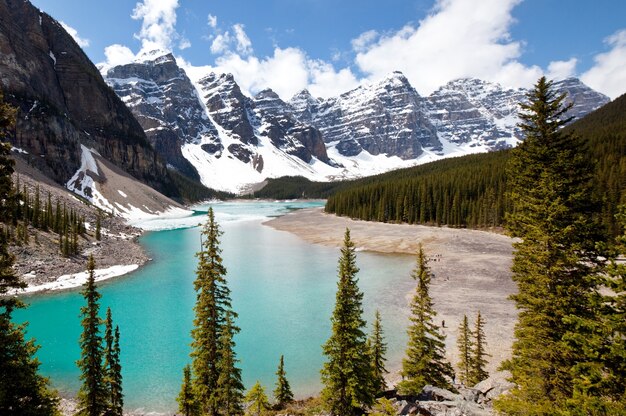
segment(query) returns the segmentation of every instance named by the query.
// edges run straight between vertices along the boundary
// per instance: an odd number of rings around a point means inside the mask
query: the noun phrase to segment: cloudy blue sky
[[[576,75],[590,86],[614,98],[626,92],[626,1],[616,0],[140,0],[85,1],[81,0],[31,0],[35,5],[62,22],[96,64],[113,65],[130,62],[145,52],[156,48],[172,51],[191,77],[196,78],[212,71],[233,73],[244,91],[252,94],[269,86],[286,99],[306,87],[315,95],[326,97],[344,92],[364,82],[379,80],[394,70],[402,71],[421,95],[427,95],[450,80],[462,77],[476,77],[511,87],[530,86],[542,74],[555,79]]]

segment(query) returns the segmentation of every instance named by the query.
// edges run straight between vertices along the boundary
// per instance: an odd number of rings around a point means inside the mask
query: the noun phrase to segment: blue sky
[[[592,87],[614,98],[626,91],[626,1],[617,0],[254,0],[111,0],[104,2],[69,0],[32,0],[35,5],[64,23],[94,62],[111,65],[129,62],[148,50],[156,48],[171,50],[193,79],[212,71],[232,72],[244,91],[251,94],[269,86],[286,99],[303,88],[309,88],[315,96],[330,96],[344,92],[364,82],[377,81],[393,70],[403,71],[420,94],[427,95],[450,80],[461,77],[476,77],[514,87],[530,85],[543,74],[555,79],[576,75]]]

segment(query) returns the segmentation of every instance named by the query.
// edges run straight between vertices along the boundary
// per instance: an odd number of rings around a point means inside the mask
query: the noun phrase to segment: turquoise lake
[[[320,202],[228,202],[212,204],[222,231],[221,246],[234,308],[239,315],[237,322],[242,331],[235,337],[237,354],[245,386],[250,388],[257,379],[264,385],[268,394],[274,389],[276,369],[280,355],[284,355],[287,375],[296,396],[301,399],[320,391],[319,371],[324,361],[321,347],[330,334],[330,319],[335,299],[339,249],[307,243],[289,232],[277,231],[261,223],[270,217],[284,214],[293,209],[321,206]],[[120,326],[125,406],[127,410],[142,409],[149,412],[172,413],[177,409],[175,399],[180,388],[183,367],[191,361],[189,357],[195,295],[193,288],[196,265],[195,253],[200,247],[200,228],[194,227],[148,232],[139,240],[153,260],[133,273],[99,284],[101,295],[101,316],[111,306],[114,323]],[[29,308],[15,313],[15,322],[29,321],[28,336],[36,339],[41,348],[38,353],[43,374],[51,378],[52,385],[64,394],[74,394],[79,388],[79,372],[75,364],[79,356],[78,341],[81,329],[78,314],[84,301],[78,290],[26,297]],[[385,255],[368,252],[357,252],[359,286],[364,293],[364,318],[370,322],[376,309],[380,310],[388,348],[388,369],[398,369],[406,342],[405,330],[408,323],[408,297],[414,285],[409,273],[414,265],[413,256]],[[198,211],[196,218],[181,221],[179,226],[204,222],[206,214]],[[206,211],[208,206],[195,208]]]

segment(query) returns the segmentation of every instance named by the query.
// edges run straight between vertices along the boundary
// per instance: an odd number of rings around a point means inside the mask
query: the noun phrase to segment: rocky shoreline
[[[38,186],[42,199],[46,200],[49,194],[54,205],[57,200],[69,210],[74,210],[80,217],[84,217],[87,231],[85,235],[78,237],[79,254],[67,257],[62,256],[59,249],[58,234],[29,227],[29,243],[14,244],[9,249],[15,256],[14,270],[29,286],[28,294],[50,290],[50,284],[66,278],[70,275],[86,271],[87,261],[90,255],[94,256],[97,270],[106,269],[118,266],[120,271],[129,269],[131,265],[142,266],[149,260],[149,256],[138,242],[143,230],[127,225],[125,219],[104,213],[70,194],[63,188],[39,177],[33,178],[29,175],[21,174],[19,178],[20,188],[25,187],[29,193],[34,194]],[[98,215],[101,217],[101,240],[95,239],[95,228]],[[108,273],[109,278],[116,277],[116,273]],[[70,288],[67,283],[58,289]],[[18,181],[15,174],[13,180]],[[73,286],[80,286],[80,282]]]

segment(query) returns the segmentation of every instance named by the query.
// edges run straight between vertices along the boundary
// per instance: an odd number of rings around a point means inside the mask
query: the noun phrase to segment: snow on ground
[[[102,170],[107,168],[99,169],[92,150],[81,144],[82,153],[81,156],[81,166],[73,176],[66,184],[66,188],[90,201],[95,206],[105,211],[126,219],[131,226],[137,224],[141,229],[141,224],[147,221],[162,218],[168,219],[173,218],[180,218],[189,216],[194,212],[173,206],[169,206],[162,211],[155,211],[143,205],[143,209],[135,206],[129,202],[123,201],[125,203],[115,202],[115,198],[110,200],[102,194],[98,188],[98,184],[91,175],[103,175]],[[125,199],[131,199],[127,193],[119,189],[116,189],[118,195]],[[129,188],[123,188],[128,191]]]
[[[81,286],[87,281],[88,275],[88,271],[60,276],[56,281],[46,283],[39,285],[30,285],[26,288],[21,290],[16,290],[11,294],[24,294],[45,291],[53,291],[73,288]],[[103,269],[99,269],[95,270],[95,279],[97,283],[111,278],[118,277],[136,270],[139,266],[135,263],[130,265],[118,265]],[[29,273],[23,276],[25,278],[29,277]]]
[[[125,216],[128,224],[141,229],[150,231],[192,227],[198,225],[203,219],[192,217],[193,211],[183,209],[175,207],[171,207],[166,211],[161,213],[149,214],[135,207],[133,211],[129,211]]]

